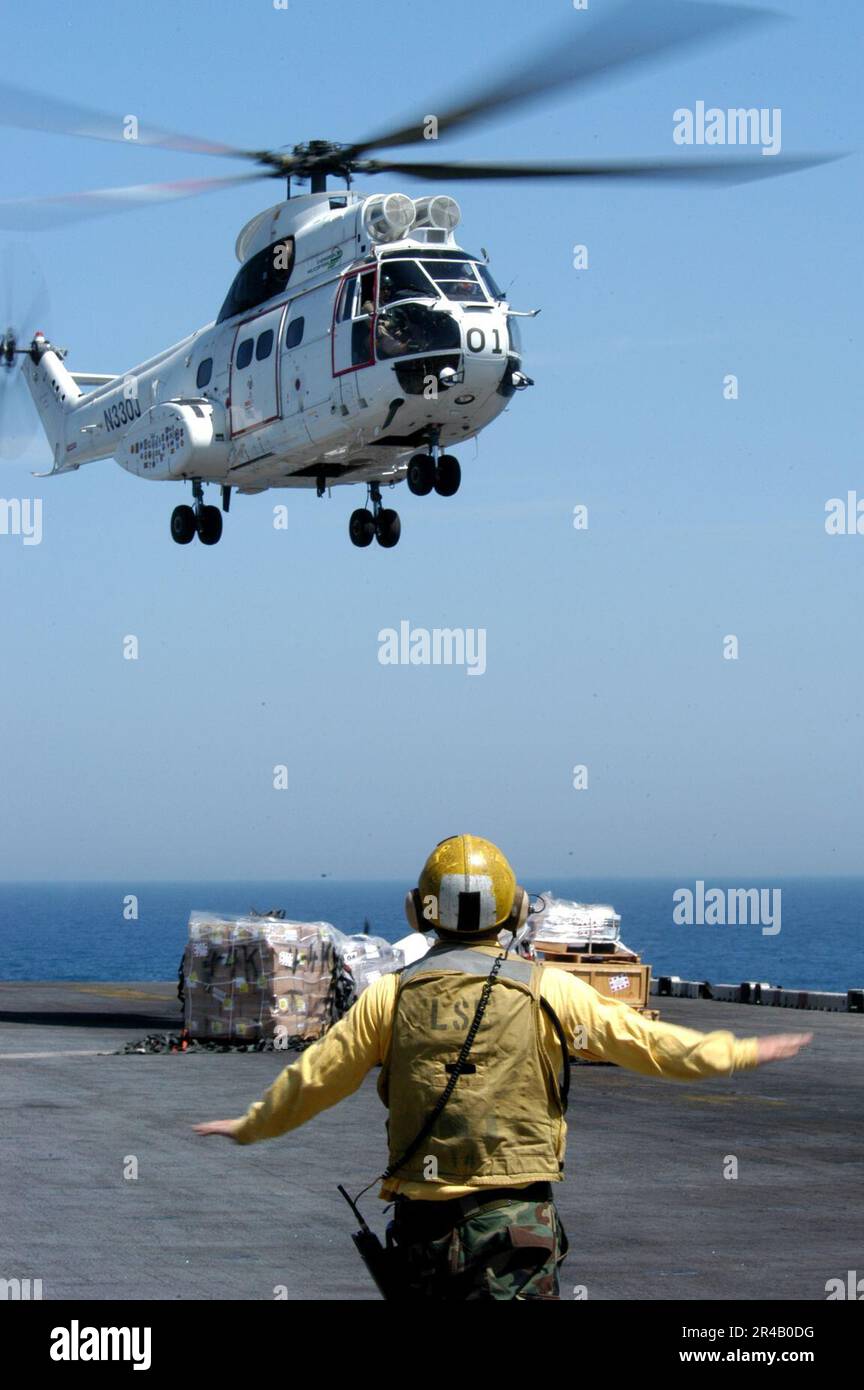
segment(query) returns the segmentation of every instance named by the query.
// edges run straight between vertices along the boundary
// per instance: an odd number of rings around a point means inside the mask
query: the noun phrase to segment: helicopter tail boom
[[[78,431],[69,429],[71,415],[83,396],[81,387],[62,362],[62,355],[40,334],[36,334],[23,361],[22,371],[53,455],[52,474],[74,471],[84,459],[78,436]]]

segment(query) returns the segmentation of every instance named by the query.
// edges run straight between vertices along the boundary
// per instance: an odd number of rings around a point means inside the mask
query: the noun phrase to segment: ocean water
[[[290,918],[327,921],[346,933],[361,932],[367,920],[372,932],[392,942],[408,932],[402,913],[405,885],[381,882],[341,882],[323,879],[308,882],[15,883],[0,884],[0,978],[8,980],[162,980],[176,978],[191,909],[229,913],[285,907]],[[531,883],[530,888],[581,901],[611,903],[622,918],[621,939],[653,966],[653,972],[722,983],[758,980],[788,988],[836,990],[864,987],[864,877],[833,879],[794,878],[778,880],[769,886],[780,890],[780,932],[767,935],[759,925],[676,925],[672,919],[674,890],[685,886],[695,891],[695,881],[683,879],[548,879]],[[124,918],[125,899],[132,893],[137,897],[137,919]],[[761,885],[710,880],[705,888],[753,887]]]

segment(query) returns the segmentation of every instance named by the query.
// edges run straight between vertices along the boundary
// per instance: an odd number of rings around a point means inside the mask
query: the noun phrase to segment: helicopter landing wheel
[[[421,453],[413,456],[409,462],[407,472],[407,480],[409,491],[413,494],[419,496],[429,495],[435,485],[436,475],[436,468],[434,459],[430,455]]]
[[[221,538],[223,526],[222,519],[222,514],[216,506],[203,506],[198,513],[197,524],[197,530],[200,541],[205,545],[215,545]]]
[[[459,488],[461,480],[461,468],[457,459],[453,456],[444,454],[439,457],[436,467],[434,485],[435,490],[440,496],[447,497],[455,495]]]
[[[370,545],[376,533],[375,520],[369,509],[359,508],[352,513],[349,522],[349,533],[351,541],[355,546],[364,547]]]
[[[172,513],[170,525],[172,538],[176,543],[186,545],[194,539],[196,532],[196,518],[192,507],[184,504],[176,507]]]
[[[401,533],[401,523],[398,513],[391,509],[382,509],[378,514],[375,520],[375,534],[379,544],[385,548],[392,548],[398,543]]]

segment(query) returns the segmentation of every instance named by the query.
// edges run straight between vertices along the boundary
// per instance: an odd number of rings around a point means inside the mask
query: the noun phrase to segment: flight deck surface
[[[386,1165],[383,1111],[372,1072],[355,1095],[283,1138],[245,1147],[192,1133],[193,1122],[241,1115],[296,1053],[115,1054],[118,1047],[151,1033],[180,1030],[176,983],[53,982],[0,983],[0,1200],[3,1212],[0,1278],[41,1279],[43,1299],[236,1299],[361,1300],[379,1297],[350,1241],[356,1225],[335,1184],[356,1192]],[[738,1035],[813,1030],[814,1042],[793,1060],[707,1083],[667,1083],[606,1066],[579,1066],[573,1070],[566,1177],[556,1196],[571,1248],[562,1273],[562,1298],[573,1298],[584,1285],[589,1300],[743,1299],[825,1300],[827,1281],[862,1267],[861,1155],[864,1126],[864,1018],[858,1015],[663,998],[653,1000],[665,1020],[703,1031],[729,1029]],[[369,1222],[383,1235],[385,1219],[374,1189],[361,1204]],[[737,1159],[738,1178],[725,1177]]]

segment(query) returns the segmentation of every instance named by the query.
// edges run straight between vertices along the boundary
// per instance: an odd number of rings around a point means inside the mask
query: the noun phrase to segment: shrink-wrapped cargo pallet
[[[611,948],[619,941],[621,918],[611,906],[603,904],[587,904],[556,898],[550,891],[542,895],[543,906],[529,916],[525,934],[526,939],[558,943],[565,947],[590,950],[592,946],[599,945]]]
[[[232,917],[196,910],[190,916],[189,935],[182,966],[185,1028],[191,1038],[238,1043],[295,1039],[307,1041],[321,1036],[364,988],[385,971],[402,968],[402,954],[380,938],[366,936],[347,936],[328,923],[288,921],[279,916]]]
[[[322,1035],[333,1020],[335,1000],[334,975],[341,966],[340,935],[330,924],[290,922],[276,918],[234,918],[194,911],[190,917],[188,941],[183,963],[185,1025],[191,1037],[251,1042],[283,1036],[307,1039]]]

